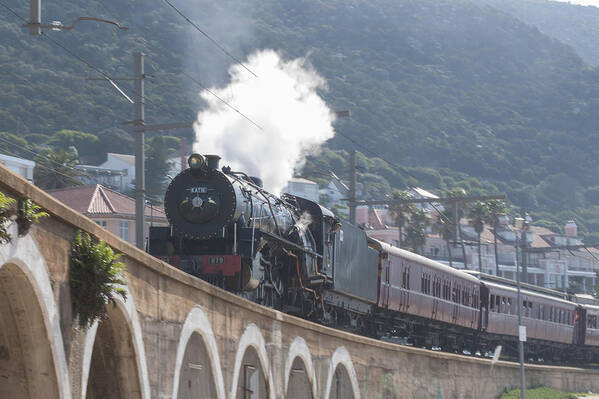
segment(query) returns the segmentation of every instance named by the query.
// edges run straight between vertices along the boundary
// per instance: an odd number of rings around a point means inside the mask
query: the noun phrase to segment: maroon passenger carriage
[[[479,279],[424,257],[370,238],[369,245],[379,252],[379,288],[376,315],[386,321],[387,329],[398,335],[404,334],[412,339],[414,344],[420,346],[438,346],[446,349],[451,348],[456,350],[472,346],[474,338],[483,326],[480,325],[480,299],[481,285]]]

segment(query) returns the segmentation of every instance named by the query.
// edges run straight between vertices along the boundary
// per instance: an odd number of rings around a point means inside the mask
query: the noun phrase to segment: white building
[[[289,179],[287,186],[282,189],[282,191],[293,195],[313,201],[319,203],[319,189],[318,184],[312,181],[302,178],[296,178]]]
[[[135,156],[126,154],[107,153],[107,160],[98,167],[105,170],[120,171],[124,172],[121,178],[121,183],[123,187],[132,189],[135,176]]]
[[[0,154],[0,164],[4,165],[10,170],[15,173],[32,182],[33,182],[33,177],[35,162],[28,160],[7,155]]]

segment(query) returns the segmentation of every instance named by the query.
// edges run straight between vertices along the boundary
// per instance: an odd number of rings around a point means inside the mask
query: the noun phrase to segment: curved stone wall
[[[127,398],[166,398],[185,397],[194,390],[199,396],[222,399],[299,397],[304,398],[421,398],[495,398],[506,389],[518,386],[519,370],[516,364],[499,362],[491,369],[489,360],[429,351],[382,342],[316,325],[251,303],[179,271],[124,242],[0,166],[0,191],[15,197],[30,197],[53,215],[34,226],[26,237],[16,237],[11,244],[0,246],[0,288],[4,297],[12,296],[10,311],[4,311],[0,326],[0,372],[15,364],[36,364],[30,359],[42,359],[38,367],[18,366],[27,382],[24,389],[8,393],[17,398],[37,397],[41,380],[47,387],[44,397],[69,398],[99,398],[108,396]],[[122,254],[127,267],[125,275],[129,300],[109,305],[110,320],[82,331],[73,320],[69,293],[68,260],[71,240],[78,228],[102,239]],[[599,371],[528,365],[527,380],[531,386],[545,385],[565,390],[599,391]],[[110,393],[90,387],[111,378],[117,379],[120,389]],[[15,342],[23,348],[15,358],[2,349],[3,342]],[[32,339],[18,332],[23,325],[36,334]],[[15,321],[16,314],[26,316],[22,321]],[[18,274],[22,284],[12,284]]]

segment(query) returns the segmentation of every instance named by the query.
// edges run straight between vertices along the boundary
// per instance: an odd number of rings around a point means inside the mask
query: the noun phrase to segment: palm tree
[[[84,173],[74,168],[78,163],[78,159],[77,155],[74,151],[70,151],[46,149],[35,158],[36,165],[34,169],[34,181],[37,186],[43,189],[56,189],[70,187],[84,184],[76,178]]]
[[[427,215],[423,210],[414,207],[410,217],[410,221],[406,229],[406,245],[411,248],[416,253],[422,254],[423,248],[426,242],[426,228],[429,222]]]
[[[457,214],[457,218],[452,217],[452,221],[454,218],[455,227],[457,228],[458,236],[460,241],[460,245],[462,250],[464,267],[466,269],[468,269],[467,264],[466,254],[462,231],[460,222],[463,216],[463,211],[460,207],[458,202],[451,204],[455,207],[454,209],[454,213]],[[447,197],[452,198],[462,198],[466,196],[465,190],[461,188],[455,188],[447,191]]]
[[[484,229],[484,223],[488,216],[489,209],[486,203],[478,201],[471,205],[468,215],[469,219],[469,223],[474,229],[477,234],[477,246],[478,254],[479,272],[482,272],[482,266],[481,243],[481,234]]]
[[[440,212],[434,226],[439,233],[441,237],[446,243],[448,254],[449,266],[453,268],[451,245],[451,241],[455,239],[455,229],[453,219],[453,212],[447,208]]]
[[[500,217],[505,215],[507,212],[507,208],[505,202],[500,200],[489,200],[486,204],[488,209],[487,214],[485,221],[491,225],[493,229],[494,243],[494,250],[496,270],[496,275],[499,275],[498,246],[497,239],[497,231],[500,221]]]
[[[403,244],[403,238],[402,240],[403,232],[403,227],[409,219],[415,208],[412,204],[408,203],[397,203],[389,205],[389,209],[391,213],[395,219],[398,227],[398,247],[402,248]],[[412,198],[410,196],[407,192],[399,190],[394,190],[392,194],[392,199],[395,201],[404,201]]]

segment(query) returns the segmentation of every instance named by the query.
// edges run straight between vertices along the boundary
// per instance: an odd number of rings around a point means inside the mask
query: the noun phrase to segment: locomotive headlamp
[[[206,164],[205,157],[199,154],[195,153],[188,158],[188,163],[189,167],[193,170],[199,170],[204,168]]]

